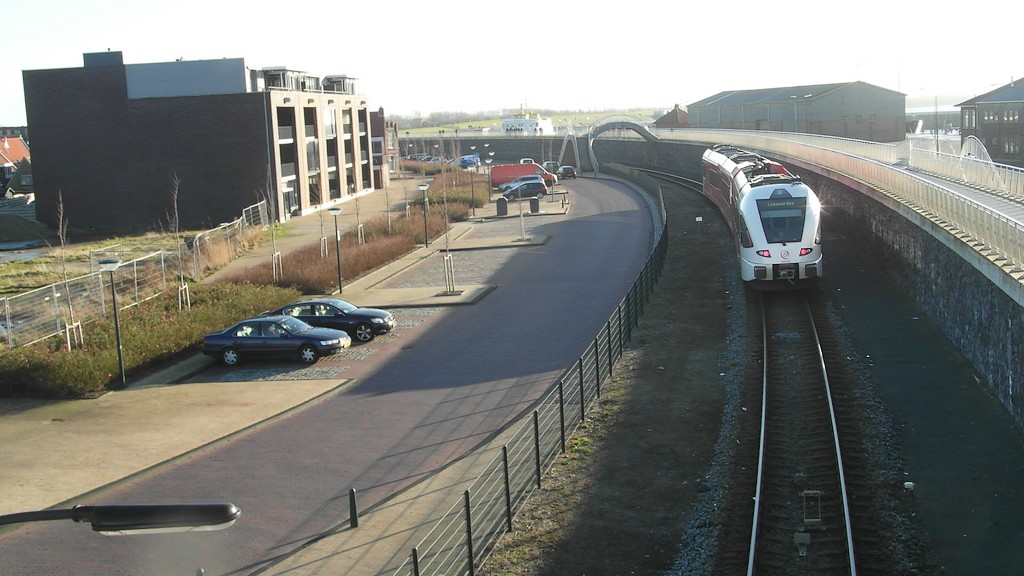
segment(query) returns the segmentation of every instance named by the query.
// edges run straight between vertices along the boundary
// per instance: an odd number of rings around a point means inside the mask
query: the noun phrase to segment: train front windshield
[[[758,200],[757,205],[761,222],[767,241],[773,243],[781,243],[798,242],[802,239],[805,217],[806,198],[770,199]]]

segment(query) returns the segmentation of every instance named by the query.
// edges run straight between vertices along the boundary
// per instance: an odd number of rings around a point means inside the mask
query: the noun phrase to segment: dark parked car
[[[297,358],[308,365],[316,362],[320,357],[335,354],[351,345],[351,338],[343,331],[312,326],[296,318],[288,316],[268,316],[244,320],[222,331],[204,335],[203,354],[219,357],[225,365],[234,365],[244,358]]]
[[[571,178],[575,179],[577,175],[574,166],[560,166],[557,171],[557,176],[562,179]]]
[[[384,310],[372,308],[361,308],[343,300],[334,298],[321,298],[295,302],[269,312],[265,312],[261,315],[283,315],[297,318],[313,326],[338,329],[347,332],[355,341],[368,342],[376,336],[390,332],[397,325],[393,314]]]
[[[547,187],[543,182],[526,181],[504,192],[503,196],[506,200],[510,200],[522,198],[538,198],[543,196],[548,192]]]

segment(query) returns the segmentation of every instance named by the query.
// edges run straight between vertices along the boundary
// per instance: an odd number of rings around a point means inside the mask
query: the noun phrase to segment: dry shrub
[[[427,193],[432,205],[442,206],[446,199],[449,206],[450,218],[453,222],[465,218],[468,213],[468,207],[472,204],[479,208],[490,202],[490,192],[488,188],[489,178],[485,175],[460,170],[436,176],[428,189]],[[457,212],[456,205],[462,204],[461,219],[454,216]]]
[[[387,217],[378,217],[363,223],[364,244],[359,244],[356,232],[352,231],[344,233],[341,240],[342,282],[347,283],[400,258],[422,244],[424,234],[422,209],[418,206],[413,208],[409,217],[404,214],[392,215],[391,231],[388,235]],[[333,292],[338,286],[337,258],[334,243],[328,241],[328,251],[322,255],[319,240],[282,256],[280,278],[277,285],[292,287],[306,294],[320,294]],[[265,264],[249,267],[224,276],[223,282],[261,284],[274,284],[272,264],[269,260]],[[436,238],[446,231],[443,209],[437,206],[428,211],[427,232],[431,239]],[[455,215],[460,214],[463,219],[468,212],[467,206],[449,203],[449,220],[455,220]]]
[[[203,274],[219,269],[231,262],[236,257],[236,252],[229,241],[225,238],[212,238],[206,237],[197,244],[195,248],[199,255],[200,269]]]

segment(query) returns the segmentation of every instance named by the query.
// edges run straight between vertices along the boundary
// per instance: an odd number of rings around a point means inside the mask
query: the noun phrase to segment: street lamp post
[[[488,195],[492,191],[491,170],[490,166],[494,158],[489,157],[485,159],[485,164],[487,165],[486,170],[488,178]],[[493,156],[493,152],[488,153]]]
[[[338,217],[342,212],[342,208],[338,206],[328,207],[328,211],[334,218],[336,233],[336,252],[339,294],[343,293],[343,284],[340,247],[340,230],[338,226]]]
[[[418,187],[422,194],[423,202],[423,211],[424,233],[424,243],[425,247],[429,246],[427,213],[428,209],[428,203],[427,190],[430,186],[427,184],[420,184]]]
[[[474,169],[473,173],[470,178],[471,184],[471,215],[475,218],[475,174],[478,173],[479,163],[479,156],[477,156],[477,160],[474,164]],[[470,146],[471,151],[475,153],[476,147],[475,145]]]
[[[115,328],[115,336],[120,377],[122,386],[126,384],[126,378],[123,354],[122,342],[119,324],[119,315],[116,297],[116,291],[114,277],[114,273],[119,267],[122,262],[118,259],[104,259],[99,262],[100,269],[109,273],[112,298],[112,304]]]
[[[67,520],[90,523],[94,531],[106,534],[118,535],[222,530],[234,524],[241,512],[237,506],[231,503],[211,504],[112,505],[90,506],[79,505],[69,509],[56,509],[0,515],[0,526],[42,521]]]

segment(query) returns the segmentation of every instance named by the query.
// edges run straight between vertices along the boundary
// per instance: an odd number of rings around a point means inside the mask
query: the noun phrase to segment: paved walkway
[[[85,504],[104,487],[225,439],[347,386],[347,379],[293,381],[285,387],[271,381],[205,383],[201,385],[174,385],[212,366],[215,360],[199,355],[166,370],[129,380],[129,387],[89,401],[0,400],[0,459],[4,464],[0,479],[0,514]],[[358,528],[346,529],[310,544],[266,571],[271,574],[391,574],[407,558],[413,548],[476,477],[477,464],[491,462],[503,442],[500,436],[492,445],[459,460],[360,518]],[[460,285],[451,293],[443,286],[384,288],[388,281],[409,270],[440,249],[463,250],[545,243],[546,236],[509,235],[478,238],[466,234],[478,220],[496,218],[495,203],[476,210],[476,220],[456,224],[448,235],[373,273],[345,284],[343,297],[357,305],[387,307],[457,305],[473,304],[491,291],[488,285]],[[276,245],[286,263],[289,252],[317,242],[322,235],[319,213],[290,219]],[[358,197],[358,219],[371,219],[387,212],[383,190]],[[398,180],[388,194],[392,209],[404,210],[404,190],[414,190],[424,180]],[[272,250],[267,242],[231,264],[228,269],[249,266],[269,258]],[[338,226],[347,230],[356,227],[356,200],[346,201]],[[545,199],[540,204],[542,213],[565,213],[569,204]],[[150,417],[172,404],[178,416],[172,421]],[[326,218],[333,233],[333,217]],[[228,398],[232,409],[223,408]]]

